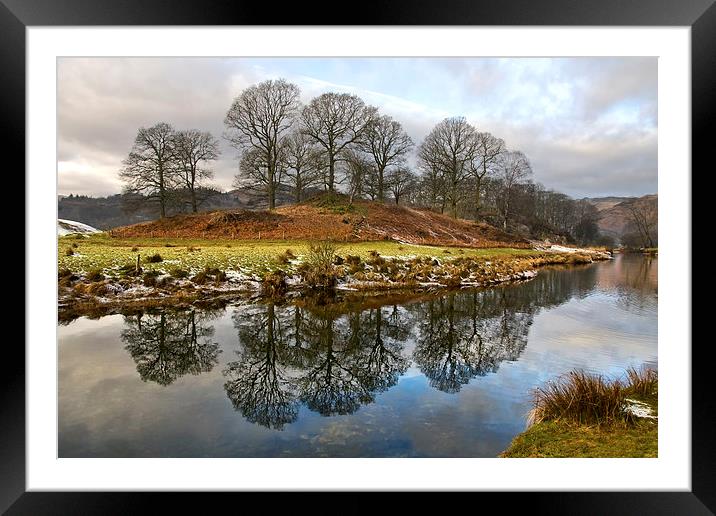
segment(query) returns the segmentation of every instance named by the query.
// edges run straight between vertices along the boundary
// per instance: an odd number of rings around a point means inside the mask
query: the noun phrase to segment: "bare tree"
[[[233,183],[233,188],[246,188],[252,190],[268,191],[270,188],[270,181],[274,182],[274,188],[281,183],[283,169],[281,165],[282,160],[279,154],[279,160],[273,173],[269,173],[269,166],[266,160],[265,154],[258,149],[250,149],[243,152],[239,162],[239,172],[235,175]]]
[[[302,132],[297,131],[292,133],[286,138],[283,153],[284,174],[286,183],[293,187],[296,203],[301,202],[307,188],[316,186],[322,182],[321,156],[313,141]]]
[[[355,199],[363,195],[367,179],[373,171],[373,162],[363,154],[353,150],[345,150],[342,154],[342,160],[345,161],[347,171],[349,188],[349,203],[352,204]]]
[[[406,155],[413,146],[412,140],[405,132],[401,124],[388,116],[384,115],[375,117],[367,127],[363,147],[366,152],[370,154],[375,162],[376,176],[377,183],[375,188],[378,200],[382,202],[385,198],[385,173],[388,167],[399,165],[404,161]]]
[[[128,156],[123,162],[123,167],[120,173],[120,178],[126,183],[123,192],[142,195],[147,199],[154,200],[159,204],[160,218],[164,218],[171,194],[171,190],[176,181],[176,163],[172,148],[172,141],[174,134],[173,126],[162,122],[151,127],[139,129],[132,148]]]
[[[396,205],[400,205],[400,200],[411,192],[415,186],[416,181],[416,177],[408,168],[398,168],[389,170],[387,177],[387,183],[392,193]]]
[[[476,216],[479,214],[482,204],[481,196],[483,179],[489,175],[495,174],[500,161],[501,156],[505,151],[505,142],[501,139],[497,138],[488,132],[478,132],[476,135],[477,144],[475,158],[470,167],[470,173],[474,180],[475,192],[475,210]]]
[[[525,155],[519,151],[508,151],[503,154],[498,167],[498,177],[501,182],[500,203],[500,209],[503,220],[503,228],[506,228],[508,220],[511,214],[510,209],[510,204],[517,185],[527,179],[532,173],[531,165]]]
[[[194,129],[175,132],[172,143],[173,151],[178,169],[182,187],[188,191],[192,210],[195,214],[198,210],[197,191],[202,188],[201,180],[213,178],[213,171],[200,167],[201,163],[216,160],[220,154],[218,142],[209,132],[203,132]]]
[[[282,141],[294,122],[299,108],[299,91],[298,87],[282,79],[265,81],[244,90],[233,102],[224,120],[227,129],[226,138],[237,148],[243,152],[252,152],[251,162],[262,162],[262,167],[240,167],[240,173],[244,170],[251,170],[252,175],[260,170],[263,175],[262,182],[266,188],[269,209],[275,208],[275,196],[278,183],[278,170]]]
[[[477,133],[474,127],[467,123],[465,117],[456,117],[445,119],[434,127],[418,148],[418,157],[424,169],[439,172],[444,183],[444,191],[447,201],[450,205],[452,217],[456,218],[458,213],[458,204],[464,198],[465,182],[470,174],[470,165],[476,156],[477,148]]]
[[[426,162],[419,157],[418,162],[419,169],[421,173],[419,180],[420,188],[419,198],[421,203],[435,211],[439,210],[441,214],[445,212],[446,196],[444,195],[445,185],[442,174],[436,166]]]
[[[367,127],[375,115],[376,109],[368,106],[358,97],[354,95],[329,92],[314,98],[302,111],[303,132],[324,149],[325,157],[327,164],[326,187],[329,192],[334,193],[336,182],[336,163],[342,159],[343,151],[362,143]]]
[[[654,237],[658,222],[658,206],[656,202],[652,202],[648,199],[637,199],[627,204],[630,219],[639,234],[643,247],[650,248],[654,248]]]

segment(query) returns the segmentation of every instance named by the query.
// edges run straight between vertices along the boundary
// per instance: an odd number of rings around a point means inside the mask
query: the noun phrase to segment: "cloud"
[[[448,116],[466,116],[471,123],[504,139],[510,148],[523,150],[532,161],[535,180],[576,197],[595,195],[637,195],[656,192],[657,120],[657,62],[655,58],[240,58],[60,58],[58,65],[58,150],[59,194],[111,195],[121,189],[117,174],[139,128],[164,121],[178,128],[194,128],[209,131],[221,139],[222,158],[213,164],[216,187],[229,189],[237,169],[237,153],[222,137],[224,116],[234,97],[246,86],[268,78],[284,77],[301,87],[303,103],[326,91],[352,92],[401,122],[417,145],[437,122]]]

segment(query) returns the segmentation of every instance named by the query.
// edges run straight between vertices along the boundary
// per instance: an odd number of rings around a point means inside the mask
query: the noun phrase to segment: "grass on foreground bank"
[[[60,270],[67,269],[76,273],[83,273],[94,270],[108,272],[132,263],[140,253],[144,270],[155,270],[159,272],[167,272],[173,268],[197,271],[207,268],[217,268],[223,270],[240,270],[261,274],[282,268],[277,258],[288,250],[299,259],[307,253],[312,241],[279,240],[275,241],[258,240],[156,238],[113,238],[106,234],[96,234],[88,237],[72,235],[58,238],[58,265]],[[493,258],[511,256],[532,256],[540,253],[531,249],[497,248],[482,249],[417,245],[386,241],[337,243],[337,252],[341,255],[355,255],[365,259],[371,256],[371,251],[375,251],[384,257],[435,256],[447,258],[466,257]],[[159,255],[162,261],[146,262],[147,257]]]
[[[625,380],[609,380],[579,371],[573,371],[535,390],[533,394],[533,408],[529,417],[531,425],[526,431],[516,437],[501,457],[658,457],[658,380],[656,371],[644,367],[640,369],[629,368]]]

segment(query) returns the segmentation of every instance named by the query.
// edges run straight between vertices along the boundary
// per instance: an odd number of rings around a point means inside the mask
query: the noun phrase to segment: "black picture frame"
[[[350,16],[350,25],[424,25],[691,26],[692,118],[692,170],[699,168],[705,175],[716,119],[716,0],[504,0],[500,2],[400,0],[382,3],[370,8],[364,4]],[[140,25],[345,25],[348,14],[324,8],[325,1],[282,5],[279,10],[272,3],[213,0],[127,0],[109,3],[87,0],[0,0],[0,123],[4,137],[0,141],[4,156],[19,156],[16,170],[25,170],[24,154],[16,152],[25,146],[25,30],[27,26]],[[708,341],[692,347],[692,490],[687,492],[479,493],[483,508],[488,496],[498,503],[524,503],[532,511],[562,514],[713,514],[716,509],[714,466],[713,395],[706,382],[709,374]],[[186,509],[190,508],[185,494],[25,492],[25,353],[16,342],[8,338],[5,343],[0,405],[0,509],[10,514],[125,513],[148,507],[150,499],[161,497],[163,506],[170,495]],[[319,12],[332,13],[335,19],[320,18]],[[686,349],[690,342],[676,343]],[[411,498],[421,504],[422,496]],[[24,180],[17,188],[25,191]]]

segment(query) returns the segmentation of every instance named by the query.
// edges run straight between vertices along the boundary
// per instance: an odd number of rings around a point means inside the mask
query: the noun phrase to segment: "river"
[[[619,254],[614,260],[584,266],[542,269],[534,280],[498,287],[357,300],[308,298],[278,303],[239,301],[218,310],[155,311],[76,320],[58,327],[59,400],[58,443],[60,457],[496,457],[524,428],[532,389],[574,368],[616,377],[629,366],[657,366],[657,258]]]

